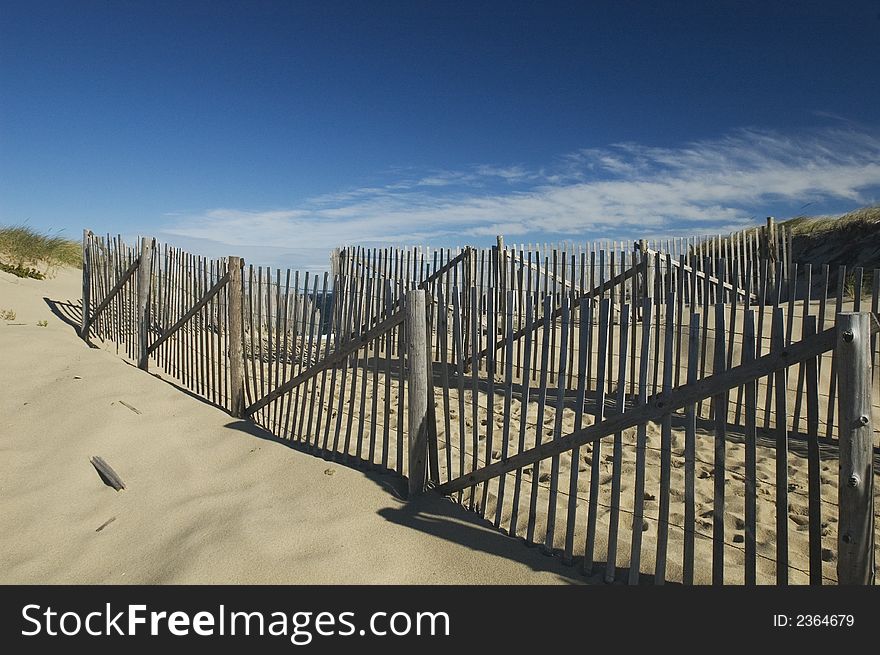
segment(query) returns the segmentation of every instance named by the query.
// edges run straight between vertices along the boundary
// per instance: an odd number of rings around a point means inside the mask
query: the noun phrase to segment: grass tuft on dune
[[[42,279],[53,269],[60,266],[82,267],[81,243],[57,235],[41,233],[26,225],[15,226],[0,226],[0,269],[18,276]]]
[[[818,236],[824,234],[855,229],[866,229],[874,231],[880,229],[880,205],[857,209],[838,217],[834,216],[798,216],[781,223],[791,230],[793,237],[804,236]]]

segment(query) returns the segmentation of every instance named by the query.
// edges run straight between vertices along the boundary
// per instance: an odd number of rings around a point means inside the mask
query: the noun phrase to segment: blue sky
[[[880,2],[337,2],[48,2],[0,2],[0,223],[26,223],[77,237],[83,227],[126,235],[151,234],[203,254],[242,254],[255,263],[309,267],[326,266],[328,248],[345,243],[485,244],[502,232],[509,243],[707,233],[801,213],[838,213],[880,200]]]

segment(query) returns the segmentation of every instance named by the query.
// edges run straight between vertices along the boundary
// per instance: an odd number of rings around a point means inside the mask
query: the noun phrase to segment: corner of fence
[[[138,367],[145,371],[149,371],[149,350],[150,294],[152,283],[152,264],[154,245],[154,239],[150,237],[142,237],[140,247],[139,262],[137,274],[137,315],[138,337]]]
[[[243,302],[243,287],[242,270],[245,263],[241,257],[229,256],[227,260],[227,269],[229,276],[227,287],[228,300],[227,305],[227,318],[228,332],[230,336],[227,355],[228,361],[230,392],[230,413],[236,418],[245,418],[244,373],[243,334],[242,312]]]

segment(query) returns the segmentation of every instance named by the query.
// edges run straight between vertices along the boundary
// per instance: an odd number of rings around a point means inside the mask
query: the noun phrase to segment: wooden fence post
[[[81,338],[88,341],[89,317],[91,305],[91,291],[90,286],[91,264],[91,231],[87,229],[83,229],[82,254],[82,315],[80,333]]]
[[[408,428],[409,498],[424,493],[426,477],[429,439],[436,439],[436,426],[432,425],[430,420],[428,392],[429,388],[427,351],[426,294],[424,290],[408,290],[406,297],[406,334],[408,370],[407,386],[408,400]]]
[[[838,368],[839,445],[838,526],[838,556],[837,571],[839,584],[873,585],[875,575],[874,548],[872,411],[871,390],[870,313],[853,313],[837,313],[837,334],[834,355]]]
[[[148,349],[149,324],[149,306],[151,282],[153,239],[149,237],[141,237],[141,243],[137,282],[137,315],[138,337],[138,367],[145,371],[149,369],[147,349]]]
[[[243,262],[241,258],[236,256],[228,256],[227,261],[227,267],[229,278],[227,285],[228,301],[227,305],[228,347],[227,361],[230,378],[230,411],[233,416],[240,418],[244,417],[245,404],[244,395],[244,363],[242,345],[242,274]]]

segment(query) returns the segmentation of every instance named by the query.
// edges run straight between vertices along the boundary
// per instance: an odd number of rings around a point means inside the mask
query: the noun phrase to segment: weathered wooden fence
[[[413,494],[430,487],[479,512],[500,528],[609,580],[699,583],[840,582],[872,580],[875,544],[872,491],[878,435],[872,415],[879,405],[876,322],[880,271],[801,267],[790,261],[791,242],[769,222],[767,227],[718,238],[531,249],[520,246],[454,250],[342,248],[332,255],[332,272],[321,275],[247,266],[237,257],[209,260],[143,239],[136,250],[117,238],[84,235],[83,336],[107,341],[128,358],[240,417],[248,417],[274,434],[353,465],[392,470],[409,477]]]

